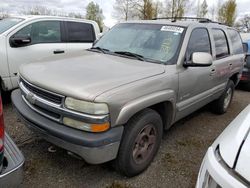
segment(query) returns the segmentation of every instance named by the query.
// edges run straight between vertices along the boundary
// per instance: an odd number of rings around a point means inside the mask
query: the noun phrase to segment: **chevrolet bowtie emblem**
[[[35,104],[36,99],[34,94],[30,92],[26,95],[26,99],[32,104]]]

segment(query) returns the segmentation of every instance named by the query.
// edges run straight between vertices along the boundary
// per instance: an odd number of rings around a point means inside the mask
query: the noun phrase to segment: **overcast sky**
[[[0,9],[3,9],[8,11],[8,13],[13,14],[17,14],[23,10],[28,7],[35,6],[37,5],[47,7],[47,8],[55,10],[59,12],[68,12],[66,13],[73,12],[78,13],[85,14],[85,9],[87,4],[92,1],[92,0],[0,0]],[[115,24],[116,20],[113,16],[113,5],[115,1],[116,0],[93,0],[95,2],[99,4],[103,11],[105,18],[104,22],[106,26],[111,26]],[[250,13],[250,0],[236,0],[238,6],[237,9],[237,13],[238,17],[240,17],[246,13]],[[210,7],[214,4],[217,5],[219,0],[207,0],[208,3]],[[160,0],[163,1],[164,3],[164,0]],[[199,1],[202,2],[202,0]]]

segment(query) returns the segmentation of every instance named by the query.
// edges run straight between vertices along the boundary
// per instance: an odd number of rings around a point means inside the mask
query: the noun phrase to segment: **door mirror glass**
[[[31,38],[28,36],[17,36],[19,37],[14,37],[10,38],[10,43],[11,47],[21,47],[29,45],[31,42]]]
[[[192,55],[191,62],[188,62],[184,64],[185,66],[196,67],[202,67],[211,66],[212,64],[213,59],[212,58],[211,54],[204,52],[194,52]]]

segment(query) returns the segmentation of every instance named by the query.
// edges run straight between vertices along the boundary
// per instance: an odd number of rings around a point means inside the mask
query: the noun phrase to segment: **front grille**
[[[36,107],[35,107],[38,111],[43,113],[49,116],[50,117],[54,118],[55,119],[60,119],[61,117],[61,115],[57,113],[53,112],[43,108],[36,105]]]
[[[60,108],[63,104],[64,97],[62,96],[38,87],[31,84],[25,80],[21,78],[20,79],[20,88],[22,91],[23,97],[25,98],[25,102],[35,111],[41,114],[42,115],[47,117],[58,122],[61,122],[62,116],[59,109],[58,111],[56,108]]]
[[[63,99],[63,97],[59,96],[60,95],[53,94],[44,90],[38,88],[34,86],[33,86],[27,82],[22,79],[21,80],[21,81],[26,88],[31,92],[42,98],[54,103],[59,104],[61,104]]]

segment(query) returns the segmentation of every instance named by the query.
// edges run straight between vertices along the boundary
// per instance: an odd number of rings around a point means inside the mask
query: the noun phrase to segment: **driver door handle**
[[[210,76],[214,75],[216,73],[216,69],[217,68],[213,67],[210,72]]]
[[[63,50],[56,50],[52,53],[57,54],[61,54],[66,52]]]

